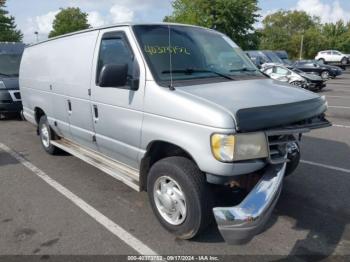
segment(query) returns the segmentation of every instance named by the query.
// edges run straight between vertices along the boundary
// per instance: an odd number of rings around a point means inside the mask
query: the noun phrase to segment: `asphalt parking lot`
[[[72,255],[110,255],[123,254],[134,255],[146,252],[154,254],[199,255],[207,254],[216,255],[316,255],[321,258],[333,255],[350,255],[350,85],[350,69],[337,79],[329,80],[326,88],[321,94],[326,96],[329,105],[328,118],[334,125],[328,128],[315,131],[304,136],[302,146],[302,162],[295,174],[286,179],[281,197],[266,230],[246,245],[230,246],[224,242],[214,225],[206,232],[199,237],[190,241],[178,240],[164,230],[153,215],[149,205],[146,193],[138,193],[104,173],[76,158],[67,154],[52,157],[44,152],[35,131],[35,127],[27,122],[14,119],[4,119],[0,121],[0,255],[21,255],[42,254],[55,255],[63,254]]]

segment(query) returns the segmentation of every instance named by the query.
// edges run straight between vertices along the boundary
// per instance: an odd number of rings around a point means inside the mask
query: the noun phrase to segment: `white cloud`
[[[51,11],[41,16],[36,16],[35,20],[37,29],[40,33],[47,34],[52,30],[52,24],[54,20],[55,17],[59,11],[58,10],[56,11]]]
[[[129,7],[117,4],[113,6],[112,6],[110,10],[110,13],[112,17],[112,21],[115,23],[124,22],[128,22],[133,21],[134,17],[134,11],[132,11]]]
[[[299,0],[295,8],[297,10],[301,10],[306,12],[311,15],[318,16],[321,18],[321,22],[324,23],[331,22],[335,22],[341,19],[345,21],[350,21],[350,10],[346,10],[343,8],[338,0],[334,1],[331,2],[333,3],[328,4],[324,3],[320,0]]]
[[[93,27],[97,27],[102,26],[106,24],[106,22],[103,18],[99,12],[95,11],[90,11],[92,12],[88,12],[88,23]]]

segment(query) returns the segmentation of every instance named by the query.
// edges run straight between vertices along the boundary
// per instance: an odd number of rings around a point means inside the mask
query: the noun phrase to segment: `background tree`
[[[6,1],[4,0],[0,0],[0,42],[21,42],[23,37],[23,35],[20,30],[16,29],[15,19],[13,16],[9,16],[7,11],[5,9],[5,5]]]
[[[71,8],[60,9],[61,11],[56,15],[54,20],[53,23],[53,29],[49,34],[49,38],[81,30],[90,28],[90,24],[89,26],[87,18],[88,14],[83,12],[78,8],[73,8],[69,7]]]
[[[286,50],[293,59],[299,58],[301,39],[302,35],[304,37],[303,54],[303,58],[314,58],[318,51],[332,49],[338,50],[346,53],[350,53],[350,21],[347,25],[341,20],[335,23],[320,24],[320,17],[311,16],[302,11],[285,11],[281,10],[267,16],[262,20],[263,27],[260,31],[261,36],[259,49],[280,50]]]
[[[282,50],[286,50],[293,59],[299,57],[300,45],[302,36],[304,36],[304,42],[303,57],[311,57],[324,46],[324,37],[321,33],[321,28],[320,19],[317,17],[312,17],[303,11],[285,11],[281,10],[267,16],[262,20],[263,27],[261,31],[260,47],[261,49]]]
[[[175,0],[173,3],[173,14],[164,18],[164,22],[174,22],[197,25],[215,29],[231,37],[238,45],[244,49],[252,49],[257,47],[259,38],[255,30],[254,25],[258,20],[259,17],[257,4],[257,0]]]

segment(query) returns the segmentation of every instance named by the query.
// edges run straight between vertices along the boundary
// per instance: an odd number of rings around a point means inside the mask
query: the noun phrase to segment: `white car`
[[[345,65],[349,63],[349,59],[348,55],[347,55],[335,50],[327,50],[325,51],[321,51],[316,55],[315,60],[317,60],[322,63],[330,63],[328,62],[335,63],[340,63],[343,65]]]

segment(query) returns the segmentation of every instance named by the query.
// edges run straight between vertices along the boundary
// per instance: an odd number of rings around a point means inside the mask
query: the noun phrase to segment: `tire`
[[[299,81],[294,81],[290,83],[291,85],[296,86],[301,88],[302,87],[302,83]]]
[[[150,202],[153,211],[155,215],[164,228],[180,239],[191,239],[205,230],[209,224],[213,221],[211,192],[204,175],[192,161],[183,157],[169,157],[156,162],[152,167],[149,173],[147,181],[147,189]],[[177,219],[171,219],[166,211],[174,212],[179,215],[172,216]],[[181,192],[183,197],[178,197]],[[182,210],[182,212],[177,212],[177,210]]]
[[[321,58],[317,60],[319,61],[317,62],[323,63],[321,64],[325,64],[325,59]]]
[[[39,135],[41,143],[45,151],[49,154],[54,155],[58,153],[59,152],[59,148],[56,147],[51,144],[51,141],[57,139],[57,137],[52,129],[51,129],[47,120],[47,118],[45,115],[40,118],[38,130],[39,130]]]
[[[300,162],[300,148],[298,144],[296,142],[297,149],[292,152],[288,153],[288,157],[289,161],[287,164],[285,174],[285,176],[289,176],[290,175],[295,171],[298,166]]]
[[[321,74],[322,79],[329,79],[330,75],[328,71],[323,71]]]
[[[341,61],[341,65],[346,65],[348,63],[348,59],[345,57],[343,57]]]

